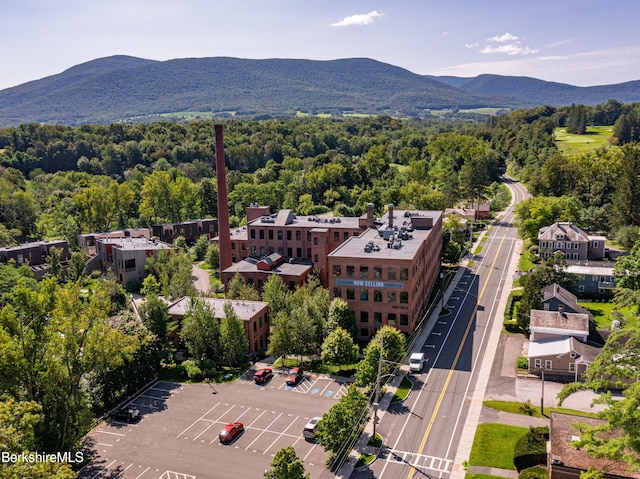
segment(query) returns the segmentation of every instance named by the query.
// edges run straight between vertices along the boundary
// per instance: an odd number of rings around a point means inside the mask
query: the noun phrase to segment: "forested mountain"
[[[104,123],[144,118],[147,122],[154,116],[179,112],[225,113],[229,115],[292,117],[296,112],[341,114],[347,112],[378,114],[385,113],[396,116],[422,116],[428,109],[523,106],[527,103],[504,97],[483,95],[466,92],[395,66],[364,58],[318,61],[285,59],[251,60],[225,57],[153,61],[123,56],[117,56],[96,60],[76,66],[57,75],[0,91],[0,126],[14,126],[21,123],[36,122],[67,124]]]
[[[431,78],[471,93],[486,95],[502,95],[507,93],[512,97],[537,105],[547,105],[558,106],[574,104],[594,105],[603,103],[610,99],[614,99],[622,103],[631,103],[640,101],[640,80],[617,84],[587,87],[581,87],[565,84],[545,81],[529,77],[505,76],[485,74],[473,78],[453,77],[442,76],[444,77],[429,76]]]

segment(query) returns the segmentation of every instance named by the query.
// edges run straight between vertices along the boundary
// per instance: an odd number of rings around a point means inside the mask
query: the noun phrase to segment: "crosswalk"
[[[431,471],[446,473],[450,473],[453,460],[405,451],[386,449],[384,454],[380,455],[378,459],[383,459],[389,462],[409,465],[417,469],[427,469]]]

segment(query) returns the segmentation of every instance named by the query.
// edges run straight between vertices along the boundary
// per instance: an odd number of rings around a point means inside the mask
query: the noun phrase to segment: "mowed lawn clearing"
[[[515,445],[519,438],[528,432],[529,428],[494,423],[478,424],[469,460],[469,466],[479,466],[492,467],[504,469],[515,470],[513,462]]]
[[[603,146],[610,147],[609,138],[613,136],[613,126],[587,126],[585,135],[570,134],[566,132],[566,128],[555,128],[554,134],[558,148],[563,152],[569,154],[580,153],[592,150]]]

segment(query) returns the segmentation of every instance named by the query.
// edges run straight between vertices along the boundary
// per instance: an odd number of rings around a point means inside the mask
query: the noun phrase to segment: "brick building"
[[[175,239],[181,236],[189,243],[193,243],[197,241],[202,234],[210,239],[216,236],[218,229],[218,224],[217,219],[213,218],[190,220],[177,223],[169,223],[152,225],[152,232],[153,236],[166,243],[172,244]]]

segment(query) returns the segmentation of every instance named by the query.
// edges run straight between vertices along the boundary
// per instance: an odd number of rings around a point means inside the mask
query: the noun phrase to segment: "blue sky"
[[[358,1],[354,0],[108,0],[0,0],[0,90],[58,73],[72,66],[98,58],[121,54],[156,60],[193,57],[292,58],[323,60],[357,57],[367,57],[404,68],[418,74],[473,76],[485,73],[531,77],[581,86],[611,84],[640,79],[640,2],[632,0],[417,0]]]

